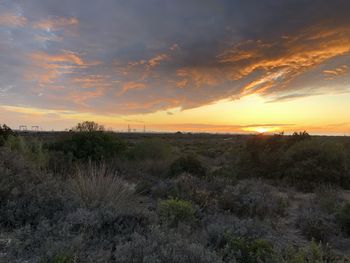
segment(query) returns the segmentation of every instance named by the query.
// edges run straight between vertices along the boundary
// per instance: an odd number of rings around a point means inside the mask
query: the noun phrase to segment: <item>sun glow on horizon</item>
[[[266,127],[260,126],[262,127],[251,127],[245,128],[242,130],[252,132],[256,132],[260,134],[269,133],[273,132],[277,130],[279,130],[279,128],[277,127]]]

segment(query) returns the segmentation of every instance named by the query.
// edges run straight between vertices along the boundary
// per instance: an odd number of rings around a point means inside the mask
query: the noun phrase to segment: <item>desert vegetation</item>
[[[68,132],[16,133],[4,124],[0,129],[0,262],[37,262],[60,263],[87,262],[231,262],[254,263],[268,262],[299,263],[317,263],[350,262],[350,137],[315,137],[303,132],[292,134],[258,135],[160,134],[118,134],[106,131],[101,125],[93,122],[82,122]]]

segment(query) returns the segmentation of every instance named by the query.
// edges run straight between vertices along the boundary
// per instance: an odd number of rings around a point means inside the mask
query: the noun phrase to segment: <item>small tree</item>
[[[3,126],[0,125],[0,146],[4,145],[5,142],[10,136],[14,136],[15,134],[15,132],[9,127],[5,124],[1,125]]]
[[[75,128],[73,128],[74,131],[81,132],[88,132],[105,131],[104,126],[92,121],[85,121],[81,123],[78,123]]]

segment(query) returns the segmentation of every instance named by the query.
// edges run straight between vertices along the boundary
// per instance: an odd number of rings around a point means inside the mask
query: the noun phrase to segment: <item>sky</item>
[[[93,120],[117,131],[126,130],[128,126],[141,132],[145,126],[147,131],[189,131],[196,132],[269,133],[301,131],[305,130],[313,134],[350,135],[350,1],[344,0],[138,0],[0,0],[0,123],[5,123],[15,129],[20,125],[39,126],[45,130],[62,130],[72,128],[76,123],[86,120]]]

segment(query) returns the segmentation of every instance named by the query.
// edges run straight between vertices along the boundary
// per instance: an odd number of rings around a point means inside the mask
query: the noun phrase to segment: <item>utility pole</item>
[[[20,125],[19,128],[20,131],[27,131],[27,126],[25,125]]]

